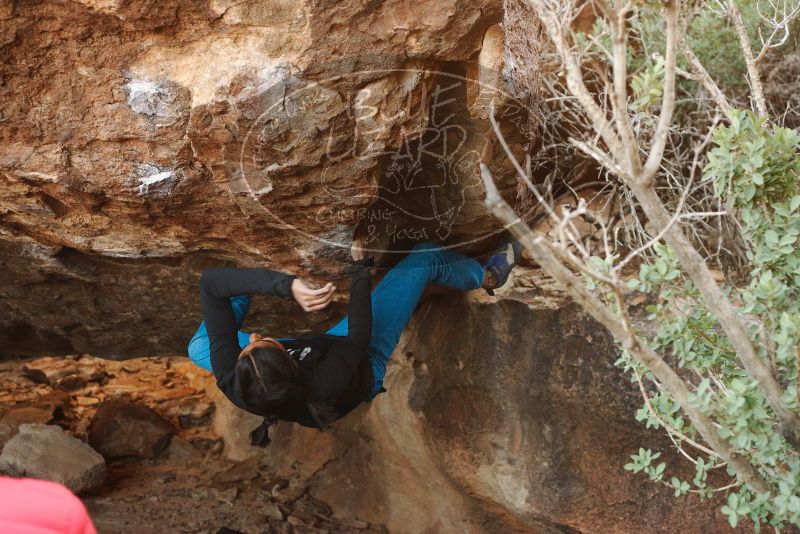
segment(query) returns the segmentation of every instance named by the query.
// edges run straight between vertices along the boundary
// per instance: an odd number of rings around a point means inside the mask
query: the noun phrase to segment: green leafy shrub
[[[629,286],[656,298],[646,311],[659,328],[650,346],[672,356],[688,376],[694,376],[691,403],[718,424],[718,433],[771,483],[773,495],[759,494],[736,477],[736,473],[717,456],[695,448],[688,456],[695,465],[695,477],[690,481],[674,476],[666,483],[666,467],[650,465],[659,454],[642,448],[625,468],[672,487],[677,497],[691,492],[707,498],[718,491],[728,491],[727,502],[722,510],[733,527],[748,518],[757,526],[800,524],[800,457],[782,436],[781,428],[764,395],[745,371],[718,323],[703,304],[695,287],[684,275],[668,247],[657,244],[654,258],[640,267],[638,278],[631,280]],[[750,112],[734,111],[728,117],[728,123],[716,128],[702,175],[738,220],[750,250],[746,254],[751,267],[749,283],[741,287],[730,285],[725,289],[746,318],[754,344],[786,391],[783,401],[787,408],[797,409],[800,392],[797,373],[800,356],[800,248],[797,243],[800,232],[800,133],[767,123]],[[654,377],[632,358],[624,353],[617,363],[634,374],[631,380],[647,382],[649,392],[644,406],[637,412],[637,419],[657,428],[665,426],[676,444],[689,451],[697,434],[672,398],[660,388]],[[716,488],[709,486],[707,473],[725,467],[731,482]]]

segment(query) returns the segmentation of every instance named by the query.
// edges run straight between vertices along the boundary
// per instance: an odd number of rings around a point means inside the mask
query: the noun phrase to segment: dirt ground
[[[203,381],[197,380],[197,370],[185,357],[145,358],[121,362],[84,356],[0,360],[0,420],[7,440],[21,423],[57,424],[79,439],[86,441],[88,422],[104,400],[121,399],[149,406],[171,423],[175,432],[167,449],[154,459],[126,458],[108,461],[106,480],[102,487],[81,495],[100,534],[173,532],[180,533],[216,533],[222,526],[245,533],[365,532],[386,532],[385,527],[360,521],[352,510],[333,510],[326,504],[311,497],[299,472],[277,475],[256,459],[239,462],[228,461],[222,454],[222,441],[211,429],[214,406],[205,394]]]

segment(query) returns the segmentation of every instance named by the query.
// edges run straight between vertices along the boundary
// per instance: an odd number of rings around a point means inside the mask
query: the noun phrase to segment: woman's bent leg
[[[409,256],[391,270],[401,267],[405,269],[422,269],[428,271],[429,282],[466,291],[480,288],[483,281],[484,267],[475,260],[453,250],[443,249],[438,244],[430,242],[421,242],[415,246]]]
[[[188,347],[188,353],[189,357],[195,364],[208,370],[212,370],[210,359],[210,345],[206,328],[204,321],[202,321],[194,335],[189,342]],[[240,295],[230,299],[236,320],[239,327],[243,324],[249,308],[250,298],[246,295]],[[243,348],[249,344],[250,334],[239,330],[238,337],[240,347]]]
[[[426,287],[430,282],[466,291],[480,288],[483,278],[483,267],[476,261],[455,251],[443,250],[433,243],[425,242],[417,244],[409,255],[391,269],[372,292],[372,335],[370,350],[376,383],[373,396],[381,389],[387,365],[393,351],[402,333],[409,321]],[[332,335],[347,335],[347,317],[327,332]]]

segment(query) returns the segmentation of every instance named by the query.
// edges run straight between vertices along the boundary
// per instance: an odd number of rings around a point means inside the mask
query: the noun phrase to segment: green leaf
[[[778,233],[771,229],[767,230],[764,234],[764,238],[767,243],[771,245],[778,244],[779,242],[779,238]]]

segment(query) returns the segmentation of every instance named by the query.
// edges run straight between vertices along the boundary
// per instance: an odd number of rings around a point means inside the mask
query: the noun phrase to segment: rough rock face
[[[423,325],[405,349],[418,359],[413,366],[424,366],[423,376],[410,390],[410,404],[424,415],[430,440],[436,444],[440,466],[454,466],[447,470],[462,490],[495,502],[528,522],[543,518],[586,532],[604,531],[613,523],[616,531],[691,531],[701,522],[705,531],[725,530],[721,516],[714,522],[706,504],[696,501],[682,502],[679,513],[670,491],[624,472],[621,467],[636,448],[660,441],[658,433],[644,434],[629,417],[641,400],[634,386],[613,365],[617,352],[608,335],[572,305],[557,309],[534,309],[514,300],[478,305],[456,298],[429,305],[417,319]],[[456,337],[447,334],[448,315],[465,318],[467,335]],[[681,459],[671,458],[675,467],[681,469]]]
[[[213,258],[206,253],[147,259],[118,258],[83,253],[70,248],[44,245],[27,238],[5,242],[4,253],[0,257],[4,278],[0,288],[0,299],[5,311],[0,318],[0,353],[92,353],[113,358],[183,353],[200,320],[198,286],[200,271],[205,266],[231,264]],[[248,318],[249,324],[269,325],[270,331],[279,336],[297,333],[298,327],[312,329],[332,322],[331,316],[341,312],[341,305],[314,314],[300,315],[295,304],[271,297],[259,297]]]
[[[23,424],[19,428],[19,433],[6,443],[0,456],[0,470],[16,476],[24,476],[49,480],[63,484],[77,493],[96,487],[103,483],[105,476],[105,459],[88,445],[64,432],[60,427],[48,425]]]
[[[489,250],[499,230],[482,207],[478,161],[489,163],[503,189],[513,196],[515,177],[485,118],[487,101],[496,96],[506,135],[517,151],[527,142],[518,132],[525,109],[507,95],[501,77],[489,73],[502,65],[501,3],[497,0],[340,2],[228,1],[10,2],[1,11],[0,120],[0,265],[6,274],[0,293],[6,313],[0,319],[0,338],[6,351],[35,352],[42,348],[89,352],[114,357],[170,353],[179,350],[197,322],[196,280],[202,267],[225,261],[284,269],[321,280],[337,276],[357,230],[373,249],[405,250],[410,243],[426,238],[460,244],[474,253]],[[322,320],[312,316],[303,323],[308,329]]]

